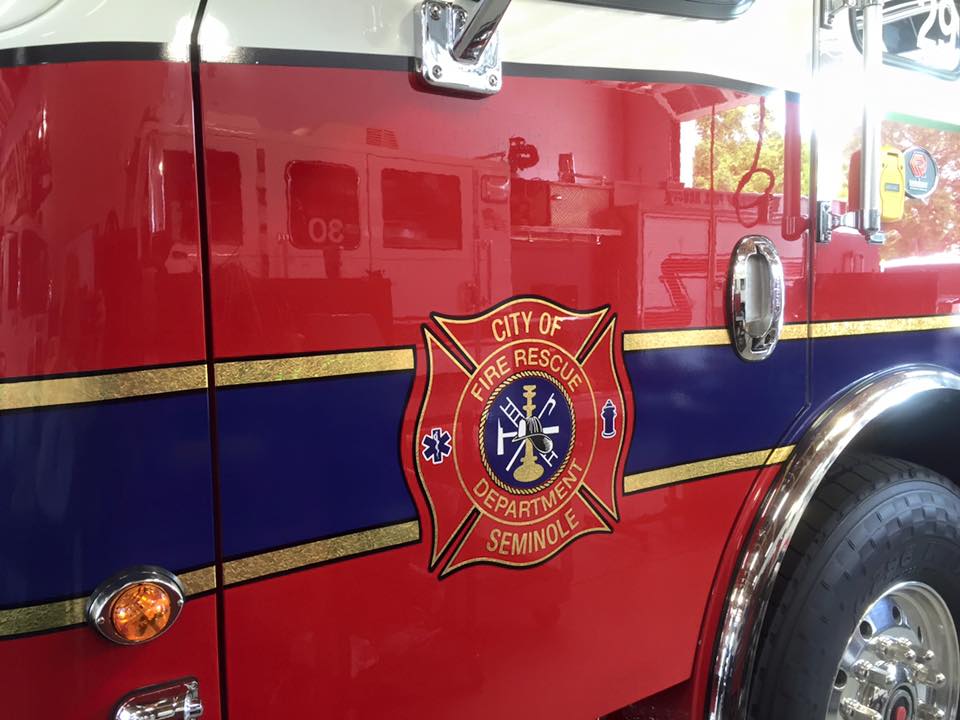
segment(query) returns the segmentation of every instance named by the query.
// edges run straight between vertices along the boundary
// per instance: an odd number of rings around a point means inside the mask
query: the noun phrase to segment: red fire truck
[[[472,719],[921,720],[958,718],[960,687],[960,7],[954,0],[170,0],[18,0],[0,7],[0,719]]]

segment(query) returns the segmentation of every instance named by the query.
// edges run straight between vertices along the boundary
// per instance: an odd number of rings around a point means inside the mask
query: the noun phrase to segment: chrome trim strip
[[[856,436],[872,421],[897,406],[925,392],[936,390],[960,391],[960,375],[934,365],[906,365],[868,376],[841,397],[816,420],[801,440],[782,472],[781,479],[769,492],[758,515],[727,596],[721,629],[718,638],[708,709],[709,720],[733,720],[745,717],[757,644],[768,601],[785,553],[803,514],[828,470]]]

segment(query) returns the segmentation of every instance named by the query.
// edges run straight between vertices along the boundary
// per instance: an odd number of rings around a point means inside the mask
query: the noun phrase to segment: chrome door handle
[[[752,235],[741,239],[734,249],[730,264],[729,313],[730,334],[736,351],[741,358],[748,361],[758,361],[769,357],[775,348],[781,334],[783,325],[785,285],[782,264],[775,246],[767,237]]]
[[[498,92],[502,84],[502,64],[500,59],[498,27],[512,0],[469,0],[475,9],[471,12],[448,0],[424,0],[416,14],[419,26],[418,41],[418,60],[420,73],[426,82],[433,86],[464,92],[489,95]]]
[[[196,679],[188,678],[167,684],[143,688],[128,695],[121,700],[114,713],[113,720],[195,720],[203,715],[203,707],[199,697],[199,685]]]

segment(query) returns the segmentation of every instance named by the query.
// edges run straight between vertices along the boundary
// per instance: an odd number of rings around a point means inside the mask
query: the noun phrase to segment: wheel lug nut
[[[945,684],[946,680],[944,673],[934,673],[929,666],[921,663],[914,662],[908,667],[912,673],[915,682],[929,685],[935,687],[940,687]]]
[[[887,636],[878,636],[869,643],[871,647],[877,655],[883,659],[898,662],[912,662],[917,659],[917,655],[910,641],[904,638],[894,638]]]
[[[882,720],[882,715],[878,712],[850,698],[845,698],[840,705],[841,714],[844,720]]]
[[[854,664],[853,669],[854,675],[863,682],[884,688],[891,688],[895,683],[895,679],[891,677],[890,667],[884,663],[872,664],[864,660],[860,660]]]
[[[929,663],[935,659],[935,654],[933,650],[928,649],[924,651],[917,657],[920,662]]]

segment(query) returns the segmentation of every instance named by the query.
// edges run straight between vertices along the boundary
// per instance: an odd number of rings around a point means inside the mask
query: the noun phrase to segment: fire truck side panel
[[[186,57],[195,3],[77,2],[58,4],[41,16],[0,32],[0,666],[4,717],[35,718],[39,709],[51,717],[104,718],[122,696],[137,688],[186,676],[200,679],[207,717],[219,718],[214,531],[191,73]],[[85,625],[84,607],[93,589],[117,571],[152,562],[181,576],[189,597],[177,625],[157,642],[134,648],[111,644]]]
[[[789,453],[783,438],[805,403],[808,275],[806,245],[781,235],[783,149],[762,156],[777,182],[766,195],[758,181],[734,197],[757,144],[757,132],[731,132],[764,118],[764,142],[776,147],[803,139],[784,124],[800,75],[743,61],[728,76],[683,76],[684,57],[704,42],[749,32],[752,25],[701,23],[566,4],[516,1],[516,18],[556,17],[534,44],[533,25],[510,42],[502,92],[481,100],[425,91],[411,72],[412,4],[378,5],[367,33],[359,8],[336,3],[289,4],[290,13],[211,1],[200,32],[202,108],[205,146],[224,563],[227,703],[236,719],[297,714],[320,708],[334,717],[585,717],[599,715],[690,678],[710,589],[735,519],[765,463],[774,470]],[[580,312],[607,305],[616,316],[615,361],[626,391],[626,436],[615,487],[612,532],[583,538],[545,562],[521,570],[477,565],[447,573],[430,565],[439,523],[417,480],[417,412],[433,378],[422,329],[434,315],[471,317],[518,297],[537,297]],[[730,349],[725,329],[728,261],[736,241],[753,232],[773,238],[784,262],[788,334],[768,362],[747,365]],[[576,36],[573,19],[585,27],[627,27],[643,38],[671,30],[678,47],[633,45],[610,69],[596,41],[560,59],[556,47]],[[766,1],[755,8],[797,44]],[[457,503],[458,486],[450,485],[443,502]],[[312,18],[325,31],[303,35]]]

